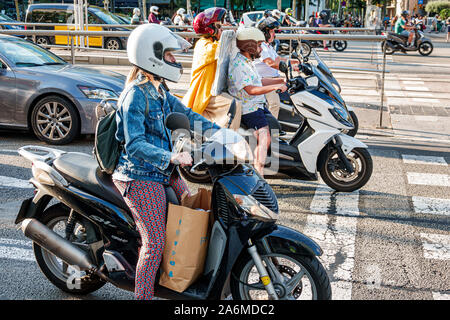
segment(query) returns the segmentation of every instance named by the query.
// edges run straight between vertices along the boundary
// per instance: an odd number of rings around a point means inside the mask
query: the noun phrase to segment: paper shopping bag
[[[159,284],[163,286],[178,292],[182,292],[187,289],[190,285],[196,281],[203,271],[207,251],[209,234],[209,221],[210,213],[205,210],[210,210],[210,204],[211,192],[205,189],[199,189],[198,193],[192,196],[186,196],[182,198],[182,206],[169,204],[166,229],[166,239],[161,266],[161,274]]]

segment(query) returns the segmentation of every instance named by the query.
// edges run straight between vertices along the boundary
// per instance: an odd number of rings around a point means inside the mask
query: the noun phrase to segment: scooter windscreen
[[[337,91],[340,93],[341,92],[341,88],[339,84],[333,75],[331,71],[328,67],[323,61],[317,53],[315,49],[312,49],[312,51],[316,61],[317,61],[317,67],[326,77],[331,83],[337,87]]]
[[[312,65],[311,67],[314,75],[315,76],[319,79],[320,83],[325,89],[329,91],[332,96],[344,107],[345,107],[345,103],[342,97],[341,96],[333,86],[330,82],[328,77],[325,76],[316,66]]]
[[[214,164],[224,164],[247,163],[251,163],[253,160],[253,154],[251,149],[245,138],[244,138],[233,130],[222,128],[216,132],[209,138],[204,143],[202,147],[203,158],[214,162]]]

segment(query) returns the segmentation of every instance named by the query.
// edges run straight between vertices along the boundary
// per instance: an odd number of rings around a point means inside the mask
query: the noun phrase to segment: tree
[[[21,21],[20,12],[18,0],[15,0],[16,13],[17,17],[17,21]]]
[[[425,7],[425,11],[429,13],[430,14],[435,14],[439,13],[444,9],[450,9],[450,1],[434,1],[432,2],[428,2],[426,6]]]

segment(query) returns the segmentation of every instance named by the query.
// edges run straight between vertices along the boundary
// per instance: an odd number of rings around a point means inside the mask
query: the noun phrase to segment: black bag
[[[93,153],[99,165],[101,171],[107,174],[112,174],[116,168],[124,143],[117,140],[115,136],[117,129],[116,117],[117,109],[120,104],[120,100],[113,98],[109,98],[101,101],[96,107],[96,116],[98,121],[96,126],[95,135],[95,139]],[[147,102],[145,116],[147,117],[149,110],[148,99]]]

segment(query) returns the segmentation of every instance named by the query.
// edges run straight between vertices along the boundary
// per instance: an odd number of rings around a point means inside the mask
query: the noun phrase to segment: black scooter
[[[414,46],[408,46],[407,42],[409,37],[392,32],[383,32],[382,34],[387,36],[387,40],[383,45],[383,49],[385,53],[389,55],[399,51],[406,53],[409,51],[418,51],[423,56],[427,56],[431,54],[433,50],[433,45],[430,39],[426,37],[422,31],[420,31],[418,25],[414,29],[415,36],[414,37]]]
[[[222,299],[231,296],[234,300],[261,299],[331,299],[331,290],[327,273],[317,258],[323,252],[316,243],[298,231],[276,224],[279,214],[277,198],[269,185],[244,160],[252,155],[244,139],[231,130],[221,129],[203,143],[200,150],[192,150],[194,156],[198,151],[203,155],[200,161],[195,162],[194,167],[209,171],[213,180],[212,199],[212,209],[215,221],[211,233],[204,271],[200,278],[183,292],[179,293],[158,285],[159,272],[156,280],[155,296],[171,299]],[[19,149],[20,155],[31,161],[33,176],[29,181],[35,186],[35,196],[24,201],[14,223],[20,223],[25,236],[32,240],[36,260],[41,270],[50,282],[62,290],[74,294],[87,294],[99,289],[107,282],[125,290],[134,291],[135,271],[141,240],[130,211],[113,182],[111,176],[101,172],[95,159],[88,154],[62,151],[39,146],[26,146]],[[190,130],[189,121],[185,115],[173,113],[166,118],[166,126],[173,132],[178,129]],[[179,134],[175,140],[173,151],[181,150],[187,135]],[[166,187],[167,202],[178,204],[177,199],[171,187]],[[235,106],[230,107],[230,124],[234,116]],[[51,200],[57,203],[49,206]]]

